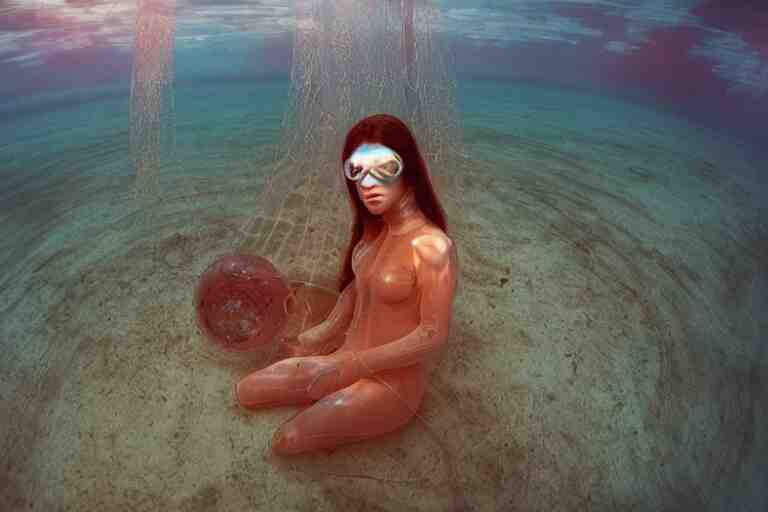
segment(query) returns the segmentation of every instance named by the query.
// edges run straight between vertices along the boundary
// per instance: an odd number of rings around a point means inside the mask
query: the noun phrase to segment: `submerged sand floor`
[[[400,433],[323,454],[281,460],[268,455],[271,433],[295,408],[244,413],[233,402],[232,384],[252,368],[208,353],[194,326],[192,296],[199,275],[215,256],[224,252],[243,217],[216,207],[196,214],[193,227],[180,205],[165,203],[152,230],[129,214],[128,176],[65,177],[56,182],[30,181],[15,194],[0,225],[8,258],[0,296],[2,470],[0,500],[1,510],[462,510],[760,510],[768,505],[764,482],[768,448],[765,385],[768,375],[765,345],[768,286],[768,238],[764,214],[745,200],[748,195],[728,178],[730,164],[659,146],[620,145],[570,137],[537,138],[488,130],[477,135],[475,185],[465,193],[465,216],[451,219],[464,268],[450,346],[435,373],[421,415],[430,427],[416,420]],[[264,180],[243,175],[200,194],[196,201],[245,205]],[[50,215],[81,219],[76,223],[46,224],[45,200]],[[16,245],[25,222],[37,234]],[[484,160],[485,148],[507,148],[492,160]]]

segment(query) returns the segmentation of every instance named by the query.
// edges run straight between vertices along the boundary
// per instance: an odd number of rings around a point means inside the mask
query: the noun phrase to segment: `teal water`
[[[614,145],[636,150],[659,148],[693,159],[714,160],[721,156],[729,165],[734,157],[744,162],[736,169],[728,168],[726,173],[740,178],[743,174],[760,182],[760,175],[753,170],[766,164],[760,149],[726,133],[716,132],[646,105],[576,91],[511,82],[483,80],[459,83],[457,97],[465,143],[472,149],[481,152],[483,147],[492,147],[498,153],[496,137],[511,136],[550,141],[565,151],[587,156],[595,145]],[[288,94],[288,80],[277,78],[254,83],[249,81],[178,83],[174,93],[179,166],[188,169],[196,169],[202,158],[216,160],[216,170],[228,161],[232,170],[242,165],[242,159],[250,160],[260,147],[275,141]],[[128,90],[119,88],[88,91],[81,90],[31,98],[25,97],[0,105],[4,129],[11,135],[2,143],[4,174],[23,175],[20,170],[39,166],[78,145],[127,143],[128,115]],[[94,167],[83,164],[79,170],[93,173]],[[122,151],[115,146],[117,166]]]
[[[506,82],[476,81],[459,83],[457,98],[464,144],[470,157],[487,163],[482,170],[492,176],[520,176],[533,171],[525,165],[538,165],[537,161],[555,158],[565,167],[576,160],[614,178],[657,171],[668,180],[682,180],[703,173],[722,175],[743,187],[744,199],[758,208],[765,204],[768,178],[764,171],[767,159],[758,149],[725,133],[718,133],[644,105],[572,91]],[[130,206],[126,199],[134,173],[129,155],[128,90],[111,88],[93,91],[79,91],[6,103],[1,107],[3,132],[8,134],[0,147],[0,174],[4,178],[3,196],[5,226],[25,226],[30,229],[12,229],[10,260],[26,253],[42,240],[36,224],[40,222],[49,238],[56,235],[50,223],[97,227],[104,219],[126,214]],[[249,176],[259,175],[270,161],[280,130],[280,122],[288,97],[288,80],[276,78],[255,83],[246,81],[182,83],[175,88],[175,160],[161,172],[161,179],[180,176],[189,178],[197,190],[215,200],[236,175],[247,183]],[[78,187],[87,183],[116,199],[103,211],[83,214],[89,203],[77,204]],[[657,190],[635,182],[635,193],[654,195]],[[224,200],[218,208],[249,208],[234,201]],[[161,195],[181,193],[170,181],[162,190]],[[41,186],[47,187],[45,194],[35,191]],[[80,237],[70,228],[68,237]],[[14,266],[6,259],[6,270]]]
[[[455,313],[459,341],[436,376],[428,415],[465,472],[449,485],[477,510],[503,510],[513,502],[529,510],[619,509],[658,510],[749,510],[768,501],[759,483],[761,456],[768,444],[761,385],[765,378],[764,321],[759,313],[766,304],[765,158],[749,144],[643,105],[573,91],[505,82],[459,82],[458,103],[466,150],[475,166],[464,217],[451,219],[462,234],[465,280]],[[289,88],[285,79],[260,82],[180,83],[175,89],[175,165],[164,170],[154,224],[136,227],[137,211],[128,194],[132,183],[127,90],[83,91],[3,106],[0,162],[0,320],[3,451],[10,469],[2,504],[7,509],[178,508],[196,510],[230,506],[301,509],[316,501],[321,509],[419,506],[444,511],[452,503],[443,481],[419,490],[373,482],[355,484],[286,478],[260,457],[284,411],[242,417],[228,408],[234,369],[198,357],[191,345],[190,297],[200,270],[233,234],[229,218],[247,215],[264,180]],[[354,472],[436,474],[435,445],[416,425],[399,440],[353,449],[308,464]],[[191,225],[206,225],[204,248],[185,231]]]

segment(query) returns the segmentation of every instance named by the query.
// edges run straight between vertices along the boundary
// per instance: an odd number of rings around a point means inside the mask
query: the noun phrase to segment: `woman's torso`
[[[374,240],[361,240],[352,253],[352,268],[355,276],[356,298],[353,318],[347,330],[345,341],[339,352],[351,350],[359,351],[397,341],[417,328],[420,322],[420,292],[417,280],[417,272],[412,241],[420,235],[442,231],[429,223],[402,234],[391,234],[386,226]],[[377,375],[395,389],[400,397],[408,402],[410,407],[416,407],[425,390],[428,364],[421,363],[410,366],[381,372]]]
[[[352,270],[355,275],[356,298],[354,314],[339,352],[351,350],[359,351],[380,346],[397,340],[407,335],[419,326],[420,316],[419,304],[421,297],[416,276],[416,264],[414,260],[414,250],[411,243],[415,238],[439,228],[427,224],[402,234],[393,234],[385,227],[376,239],[369,241],[361,240],[352,253]],[[377,373],[378,377],[388,382],[411,407],[416,407],[424,392],[426,384],[426,367],[423,363]]]
[[[402,234],[391,234],[385,226],[378,237],[371,241],[362,240],[355,248],[352,255],[352,268],[355,276],[356,298],[353,318],[347,331],[345,344],[342,348],[360,350],[376,347],[398,339],[408,334],[418,326],[420,319],[419,309],[420,297],[412,241],[417,237],[431,230],[438,229],[428,225],[424,225]]]

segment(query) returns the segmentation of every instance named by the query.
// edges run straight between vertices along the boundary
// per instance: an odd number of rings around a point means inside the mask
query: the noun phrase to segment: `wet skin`
[[[333,310],[326,321],[299,335],[308,346],[321,345],[329,338],[341,334],[345,340],[339,349],[328,355],[290,357],[246,376],[236,386],[237,401],[244,407],[252,409],[284,405],[310,405],[280,427],[273,437],[272,450],[279,454],[292,454],[324,449],[390,432],[406,424],[414,415],[422,399],[426,385],[426,362],[437,354],[447,339],[457,275],[455,247],[443,231],[429,222],[416,204],[413,194],[401,177],[387,185],[368,175],[356,183],[357,192],[367,209],[384,220],[384,226],[379,233],[362,238],[354,249],[352,261],[355,278],[341,293]]]

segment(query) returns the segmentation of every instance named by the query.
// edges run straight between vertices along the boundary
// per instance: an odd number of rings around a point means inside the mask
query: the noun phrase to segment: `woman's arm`
[[[443,234],[436,235],[430,234],[416,238],[412,243],[416,257],[418,282],[421,294],[420,307],[420,323],[415,329],[405,336],[392,342],[355,353],[353,357],[362,368],[362,376],[386,370],[408,366],[421,362],[441,348],[448,338],[452,313],[452,305],[457,284],[458,266],[455,247],[451,240]]]
[[[357,380],[385,370],[409,366],[421,362],[439,350],[447,341],[452,313],[452,304],[457,286],[458,266],[455,246],[446,235],[423,235],[412,242],[420,292],[420,321],[418,326],[405,336],[380,346],[357,352],[353,351],[343,352],[318,373],[307,389],[310,398],[318,399]]]
[[[353,279],[345,288],[339,296],[333,309],[326,319],[319,324],[299,334],[298,341],[303,345],[310,346],[317,346],[321,345],[340,334],[350,323],[352,319],[355,305],[356,295],[355,281]]]

